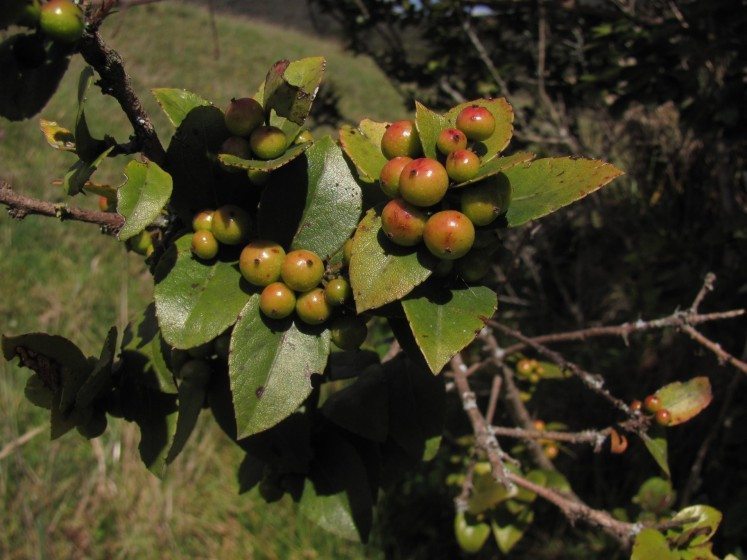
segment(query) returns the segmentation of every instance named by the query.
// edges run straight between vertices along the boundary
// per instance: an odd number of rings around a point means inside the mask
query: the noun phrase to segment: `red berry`
[[[403,246],[413,246],[419,244],[422,240],[427,218],[423,211],[401,199],[393,199],[383,208],[381,216],[382,224],[382,229],[387,237],[394,243]]]
[[[467,146],[467,137],[461,130],[454,128],[448,128],[441,131],[438,137],[436,145],[439,152],[445,155],[447,155],[457,150],[465,149]]]
[[[662,405],[660,399],[655,395],[650,395],[645,398],[644,403],[644,409],[650,413],[655,413],[661,409]]]
[[[232,99],[225,113],[225,123],[230,133],[236,136],[241,136],[245,137],[249,136],[252,131],[263,123],[264,119],[264,112],[262,106],[255,99],[249,98]]]
[[[446,169],[437,161],[430,158],[420,158],[412,161],[405,166],[400,176],[400,195],[406,201],[417,206],[426,207],[434,205],[441,201],[445,195],[448,188],[449,179]]]
[[[472,105],[463,109],[458,115],[456,121],[456,127],[463,132],[464,132],[468,139],[477,141],[481,141],[487,139],[493,134],[496,124],[495,119],[491,112],[486,108],[478,105]]]
[[[388,196],[392,198],[399,196],[399,186],[401,173],[405,166],[412,161],[412,158],[404,156],[397,156],[387,162],[382,169],[379,178],[382,191]]]
[[[643,406],[640,400],[635,400],[631,402],[630,407],[631,411],[636,412],[641,411]]]
[[[474,243],[475,231],[471,221],[462,213],[452,210],[447,210],[436,213],[428,219],[423,234],[424,241],[430,252],[439,258],[447,260],[459,259],[468,253]]]
[[[461,183],[473,179],[478,173],[480,166],[480,161],[478,156],[472,151],[465,149],[462,149],[451,152],[447,157],[445,167],[449,177],[451,179],[457,183]]]
[[[667,426],[671,424],[672,419],[671,414],[667,409],[660,408],[656,413],[656,419],[657,423],[663,426]]]
[[[381,151],[388,160],[398,156],[402,156],[415,157],[421,153],[420,139],[417,130],[413,121],[407,120],[401,120],[393,123],[388,126],[382,137],[381,144]]]

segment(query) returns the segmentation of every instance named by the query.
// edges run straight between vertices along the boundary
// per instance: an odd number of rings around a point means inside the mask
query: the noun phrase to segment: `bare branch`
[[[713,291],[716,279],[716,275],[712,272],[708,272],[705,276],[703,284],[701,288],[693,302],[690,308],[690,312],[693,314],[697,313],[700,305],[709,292]]]
[[[28,431],[19,437],[3,446],[0,450],[0,460],[2,460],[9,456],[14,451],[27,443],[45,430],[45,426],[38,426]]]
[[[685,325],[681,329],[695,341],[712,352],[716,355],[720,363],[728,363],[743,373],[747,374],[747,364],[741,360],[738,359],[731,354],[722,349],[721,345],[711,340],[703,335],[690,325]]]
[[[592,444],[598,451],[611,432],[611,428],[607,428],[602,430],[585,430],[580,432],[541,431],[533,429],[527,429],[497,426],[493,426],[491,431],[498,436],[529,440],[537,440],[544,439],[575,444]]]

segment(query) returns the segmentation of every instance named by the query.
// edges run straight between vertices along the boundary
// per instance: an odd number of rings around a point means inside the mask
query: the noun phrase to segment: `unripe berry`
[[[127,241],[128,248],[138,254],[147,256],[148,251],[153,248],[152,237],[148,231],[143,231],[138,234]]]
[[[233,136],[226,139],[221,146],[220,153],[231,155],[243,159],[252,159],[252,153],[250,145],[246,139],[237,136]]]
[[[346,279],[341,277],[332,279],[328,282],[325,288],[325,295],[329,304],[335,306],[339,306],[349,301],[352,295],[352,291],[350,285]]]
[[[461,149],[450,153],[447,157],[445,167],[449,178],[457,183],[461,183],[472,179],[477,175],[480,165],[479,157],[472,151],[465,149]]]
[[[481,141],[487,139],[493,134],[496,124],[495,119],[491,112],[486,108],[478,105],[472,105],[463,109],[458,115],[456,121],[456,127],[463,132],[469,140]]]
[[[516,371],[522,376],[527,376],[531,374],[534,370],[534,366],[531,360],[527,359],[522,359],[517,362]]]
[[[475,231],[471,221],[462,213],[452,210],[447,210],[436,213],[428,219],[423,232],[423,238],[427,247],[432,254],[439,258],[449,260],[459,259],[468,253],[474,243]]]
[[[448,128],[441,131],[438,137],[436,145],[439,152],[445,155],[448,155],[455,151],[465,149],[467,146],[467,137],[461,130],[454,128]]]
[[[398,156],[388,161],[381,170],[379,179],[381,188],[384,193],[391,198],[396,198],[399,194],[399,186],[401,173],[405,166],[412,161],[412,158],[404,156]]]
[[[417,206],[426,207],[434,205],[442,200],[448,188],[449,178],[446,169],[436,160],[429,158],[419,158],[410,162],[404,167],[400,176],[399,185],[400,196],[406,201]]]
[[[671,413],[666,409],[660,408],[656,413],[656,422],[663,426],[667,426],[672,422]]]
[[[213,215],[213,210],[204,210],[194,215],[192,222],[192,227],[194,231],[212,231]]]
[[[282,319],[291,315],[295,309],[296,301],[296,297],[293,291],[285,284],[281,282],[274,282],[264,288],[260,296],[260,300],[259,304],[261,312],[266,316],[273,319]]]
[[[662,406],[660,399],[655,395],[650,395],[645,398],[644,403],[644,409],[650,413],[655,413],[659,411]]]
[[[279,128],[272,126],[260,126],[253,131],[250,137],[250,144],[252,152],[260,159],[265,160],[275,159],[285,152],[287,142],[287,138],[284,132]]]
[[[311,325],[318,325],[326,321],[331,316],[331,307],[327,301],[325,296],[324,289],[317,288],[301,294],[297,299],[296,306],[296,312],[301,321]]]
[[[352,255],[353,241],[352,237],[351,239],[346,240],[343,246],[343,263],[345,266],[349,266]]]
[[[237,206],[233,205],[226,205],[214,210],[212,224],[212,233],[218,242],[228,245],[237,245],[246,240],[249,234],[250,226],[250,220],[249,216],[244,210]]]
[[[433,275],[440,277],[445,277],[449,275],[452,271],[454,267],[454,262],[449,260],[439,260],[436,265],[433,271]]]
[[[298,135],[294,141],[294,144],[299,144],[311,142],[313,141],[313,134],[308,130],[302,130]]]
[[[473,186],[465,187],[461,195],[460,204],[462,212],[477,226],[484,226],[490,224],[507,211],[510,200],[511,192],[510,184],[505,177],[500,175]]]
[[[199,258],[205,260],[213,259],[217,255],[219,248],[218,242],[214,236],[210,231],[200,230],[194,233],[192,237],[191,246],[192,253]]]
[[[236,136],[248,137],[252,131],[262,124],[264,120],[264,112],[262,107],[259,102],[251,98],[240,98],[232,100],[225,112],[225,123],[230,133]]]
[[[480,281],[491,271],[491,257],[489,252],[471,250],[467,255],[456,261],[456,269],[459,276],[465,281],[471,283]]]
[[[332,342],[342,350],[355,350],[359,348],[367,338],[368,330],[365,321],[360,317],[356,317],[349,316],[335,319],[330,326],[330,333]]]
[[[382,223],[382,229],[387,237],[395,244],[403,246],[414,246],[421,242],[427,219],[426,215],[423,211],[401,199],[394,199],[385,205],[382,211],[381,217]]]
[[[255,240],[246,245],[242,251],[239,261],[239,266],[242,276],[250,283],[257,286],[266,286],[279,280],[281,268],[286,255],[284,249],[278,244],[272,241],[262,240]]]
[[[84,28],[84,15],[81,9],[69,0],[51,0],[41,7],[41,11],[39,19],[39,24],[43,32],[53,40],[61,43],[70,44],[77,42],[82,36]]]
[[[420,140],[417,130],[413,121],[409,120],[401,120],[390,124],[386,129],[381,140],[381,151],[388,160],[398,156],[417,157],[421,152]]]
[[[257,169],[248,169],[247,173],[250,183],[256,186],[262,186],[269,180],[270,172],[265,171]]]
[[[324,264],[318,255],[312,251],[304,250],[295,250],[288,253],[283,261],[281,268],[281,276],[283,281],[292,289],[299,292],[306,292],[316,287],[320,282],[324,273]]]

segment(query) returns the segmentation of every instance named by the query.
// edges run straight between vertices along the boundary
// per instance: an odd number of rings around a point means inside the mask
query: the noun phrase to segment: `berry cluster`
[[[489,138],[495,130],[495,119],[489,110],[479,105],[471,105],[460,112],[456,120],[456,128],[446,128],[438,135],[437,148],[445,162],[422,156],[420,140],[414,122],[407,120],[397,121],[388,126],[381,140],[381,149],[388,161],[381,170],[379,180],[383,192],[393,199],[384,206],[381,215],[383,231],[392,242],[400,246],[413,247],[423,242],[429,251],[441,260],[437,273],[448,274],[456,261],[457,272],[467,281],[478,281],[489,271],[490,259],[480,252],[471,252],[473,247],[483,248],[492,241],[490,232],[479,232],[476,227],[491,225],[507,209],[509,189],[494,178],[460,189],[461,193],[453,198],[447,197],[449,187],[474,179],[478,174],[481,162],[477,154],[468,148],[469,142],[478,142]]]
[[[661,400],[657,396],[652,394],[647,396],[642,403],[638,400],[633,401],[629,407],[635,412],[639,412],[643,410],[653,415],[657,423],[663,426],[671,425],[672,419],[670,411],[663,407]]]
[[[545,372],[544,366],[534,359],[523,358],[518,361],[516,365],[516,372],[523,378],[527,379],[534,384],[538,383]]]
[[[85,21],[83,12],[72,0],[51,0],[44,2],[37,0],[25,0],[17,1],[9,0],[9,4],[16,4],[7,9],[12,11],[18,24],[33,28],[38,28],[49,38],[58,43],[65,45],[72,45],[80,39],[84,31]]]
[[[239,269],[244,279],[252,285],[262,289],[259,302],[260,311],[269,319],[284,319],[295,313],[299,320],[309,325],[320,325],[327,322],[335,313],[336,307],[342,311],[330,324],[332,341],[339,347],[345,350],[357,349],[363,343],[367,335],[366,323],[362,318],[348,314],[345,305],[350,302],[352,293],[348,280],[341,275],[324,281],[325,266],[321,258],[313,251],[298,249],[287,253],[282,246],[274,241],[256,239],[250,241],[243,247],[239,259]],[[235,246],[246,242],[249,229],[249,216],[239,207],[228,205],[213,211],[205,210],[195,215],[192,224],[194,231],[191,247],[193,254],[200,259],[209,260],[217,256],[220,244]]]

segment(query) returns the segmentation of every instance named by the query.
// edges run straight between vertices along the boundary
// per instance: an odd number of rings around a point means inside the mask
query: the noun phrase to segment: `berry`
[[[610,451],[614,454],[620,454],[624,453],[628,446],[627,438],[623,435],[618,433],[615,429],[611,429],[610,434]]]
[[[330,329],[331,341],[342,350],[354,350],[359,348],[367,338],[368,330],[365,321],[359,317],[340,317],[332,322]]]
[[[53,40],[61,43],[70,44],[77,42],[82,36],[84,28],[84,15],[82,10],[69,0],[51,0],[42,6],[39,21],[40,26],[43,32]]]
[[[257,158],[264,160],[275,159],[284,153],[287,145],[287,138],[284,132],[278,128],[273,126],[260,126],[253,131],[250,137],[250,146]]]
[[[465,149],[461,149],[452,152],[447,156],[445,168],[450,179],[457,183],[461,183],[471,180],[477,175],[480,165],[480,161],[477,155],[472,151]]]
[[[533,428],[537,431],[544,431],[546,428],[546,423],[543,421],[539,419],[533,421]]]
[[[482,251],[473,251],[469,252],[466,256],[456,261],[456,266],[457,272],[462,279],[467,282],[477,282],[484,278],[490,271],[492,262],[489,253]]]
[[[662,406],[660,399],[655,395],[650,395],[645,398],[644,403],[644,409],[650,413],[655,413],[659,411]]]
[[[302,130],[298,135],[294,141],[294,144],[299,144],[311,142],[313,141],[313,134],[308,130]]]
[[[217,255],[219,247],[218,243],[214,235],[210,231],[200,230],[193,234],[192,238],[191,247],[192,253],[199,258],[205,260],[213,259]]]
[[[249,136],[251,132],[263,123],[264,119],[264,112],[262,106],[255,99],[249,98],[240,98],[232,100],[225,112],[225,123],[230,133],[236,136]]]
[[[311,325],[318,325],[326,321],[331,316],[331,308],[326,299],[324,290],[320,288],[316,288],[300,295],[297,300],[296,305],[296,312],[301,321]]]
[[[345,278],[339,277],[328,282],[325,288],[325,295],[330,305],[337,306],[343,305],[345,302],[349,301],[352,295],[352,291],[348,282]]]
[[[270,172],[257,169],[248,169],[247,173],[250,183],[256,186],[262,186],[269,180]]]
[[[398,156],[402,156],[415,157],[421,153],[420,139],[417,130],[413,121],[409,120],[401,120],[390,124],[386,129],[381,140],[381,151],[388,160]]]
[[[212,231],[213,214],[213,210],[204,210],[194,215],[192,222],[192,227],[194,231]]]
[[[206,361],[200,360],[189,360],[179,370],[178,377],[184,382],[194,383],[197,385],[205,385],[209,379],[211,372],[210,366]]]
[[[236,245],[242,243],[249,236],[250,222],[249,215],[242,209],[234,205],[225,205],[214,211],[212,222],[212,232],[218,242],[228,245]]]
[[[556,444],[551,444],[546,447],[545,446],[544,452],[546,457],[551,460],[556,459],[559,454],[559,449]]]
[[[519,374],[523,376],[527,376],[531,374],[534,370],[534,366],[531,360],[527,359],[522,359],[517,362],[516,370]]]
[[[510,184],[504,176],[499,176],[463,189],[460,201],[461,211],[477,226],[484,226],[490,224],[507,211],[511,193]]]
[[[221,146],[220,153],[231,155],[243,159],[251,159],[252,155],[250,144],[246,139],[236,136],[232,136],[225,140]]]
[[[346,240],[343,246],[343,262],[345,266],[349,266],[352,255],[353,241],[352,237],[351,239]]]
[[[98,204],[100,211],[105,212],[116,212],[116,200],[110,199],[105,196],[99,196]]]
[[[428,219],[423,232],[423,238],[427,247],[432,254],[439,258],[449,260],[459,259],[468,253],[474,243],[475,231],[471,221],[462,213],[452,210],[447,210],[436,213]]]
[[[642,406],[643,406],[640,400],[635,400],[631,402],[630,406],[630,410],[634,412],[638,412],[642,410]]]
[[[467,137],[461,130],[454,128],[448,128],[441,131],[438,137],[436,145],[439,152],[445,155],[448,155],[455,151],[465,149],[467,146]]]
[[[452,272],[454,265],[453,261],[447,260],[439,260],[434,269],[433,274],[439,277],[446,277]]]
[[[281,276],[283,281],[292,289],[299,292],[306,292],[316,287],[320,282],[324,273],[324,264],[318,255],[312,251],[304,250],[294,250],[287,254],[281,266]]]
[[[105,412],[101,411],[102,412],[94,412],[90,418],[83,424],[76,426],[76,428],[80,435],[88,439],[93,439],[99,437],[105,432],[108,423]]]
[[[279,280],[281,267],[286,254],[282,247],[278,244],[274,242],[265,240],[255,240],[246,245],[242,251],[239,261],[239,266],[242,276],[250,283],[257,286],[266,286]]]
[[[131,238],[127,242],[128,248],[138,254],[143,255],[147,255],[148,251],[153,248],[152,239],[150,233],[146,231],[142,231],[142,232]]]
[[[296,297],[294,293],[288,286],[281,282],[275,282],[265,287],[260,296],[259,306],[262,313],[266,316],[273,319],[282,319],[291,315],[295,309],[296,301]]]
[[[382,229],[386,235],[393,243],[403,246],[413,246],[419,244],[422,240],[427,218],[426,214],[422,210],[408,203],[401,199],[394,199],[385,205],[381,213]]]
[[[656,413],[655,419],[657,423],[663,426],[667,426],[671,424],[672,420],[670,412],[666,409],[660,408]]]
[[[396,198],[399,194],[399,186],[401,173],[405,166],[412,161],[412,158],[404,156],[397,156],[387,162],[381,170],[379,179],[381,188],[384,193],[391,198]]]
[[[456,121],[456,127],[463,132],[469,140],[480,141],[487,139],[493,134],[496,125],[494,116],[487,108],[477,105],[472,105],[463,109],[458,115]]]
[[[404,167],[400,176],[400,195],[408,202],[417,206],[426,207],[436,204],[442,200],[448,188],[449,178],[446,169],[436,160],[429,158],[419,158],[410,162]]]

